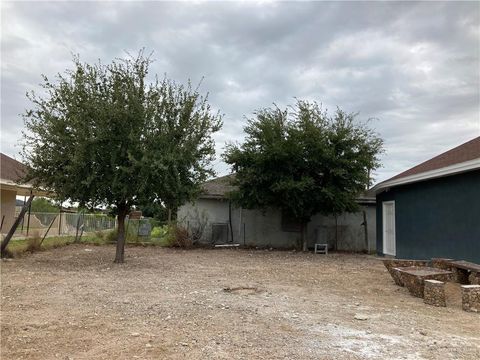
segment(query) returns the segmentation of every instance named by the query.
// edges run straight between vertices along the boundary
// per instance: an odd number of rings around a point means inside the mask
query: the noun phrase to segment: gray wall
[[[292,248],[300,239],[301,233],[282,231],[281,222],[281,211],[272,209],[265,212],[257,210],[247,210],[232,206],[231,211],[233,242],[248,246],[283,248]],[[338,217],[338,249],[348,251],[363,251],[367,249],[363,224],[363,215],[362,211],[366,211],[368,235],[369,252],[375,251],[376,241],[376,221],[374,205],[363,205],[358,213],[345,213]],[[211,199],[205,199],[201,198],[194,203],[186,204],[178,209],[178,220],[191,230],[203,223],[204,228],[202,242],[211,243],[212,239],[212,224],[219,223],[229,224],[229,200]],[[328,243],[332,248],[335,243],[335,218],[331,216],[314,215],[307,228],[307,238],[309,247],[313,248],[315,243]],[[231,241],[231,234],[229,225],[228,241]]]

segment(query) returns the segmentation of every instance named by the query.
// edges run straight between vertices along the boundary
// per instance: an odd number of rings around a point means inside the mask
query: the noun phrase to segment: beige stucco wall
[[[1,230],[1,233],[7,233],[13,224],[15,215],[16,197],[16,191],[4,190],[2,189],[0,192],[0,222],[4,215],[5,216]]]

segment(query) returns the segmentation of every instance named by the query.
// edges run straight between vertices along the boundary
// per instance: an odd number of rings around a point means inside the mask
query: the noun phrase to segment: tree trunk
[[[307,223],[305,222],[303,223],[302,224],[301,230],[302,244],[302,250],[303,252],[307,252],[308,251],[307,242]]]
[[[125,219],[128,212],[128,206],[124,203],[118,206],[118,218],[117,239],[116,254],[114,263],[123,263],[124,261],[125,235]]]
[[[172,216],[172,211],[170,207],[168,207],[168,222],[169,226],[171,224]]]

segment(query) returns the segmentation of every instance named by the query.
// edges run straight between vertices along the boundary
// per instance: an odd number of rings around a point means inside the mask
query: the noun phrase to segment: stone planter
[[[424,298],[424,280],[435,280],[445,282],[449,280],[451,273],[450,271],[443,270],[430,267],[417,267],[408,267],[396,268],[400,276],[402,282],[412,295],[417,297]]]
[[[396,259],[382,259],[383,263],[386,268],[392,277],[395,283],[400,286],[404,286],[401,277],[395,269],[403,267],[414,267],[412,266],[420,267],[424,267],[429,265],[429,260],[418,260]]]

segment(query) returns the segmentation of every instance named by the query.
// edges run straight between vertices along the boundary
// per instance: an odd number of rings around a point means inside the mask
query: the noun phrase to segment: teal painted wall
[[[480,263],[480,170],[392,188],[377,195],[377,252],[382,255],[383,241],[382,202],[395,200],[396,258],[421,259],[428,259],[434,257],[444,257],[467,260]]]

